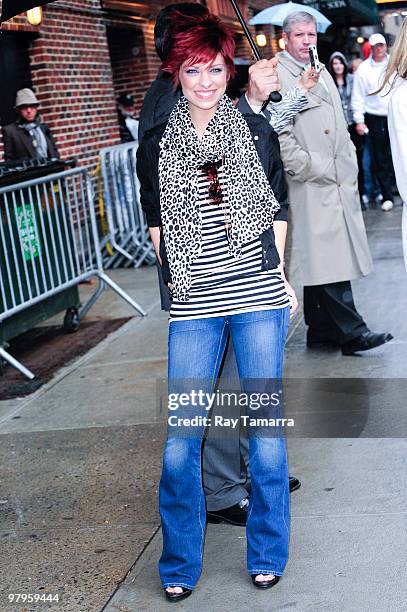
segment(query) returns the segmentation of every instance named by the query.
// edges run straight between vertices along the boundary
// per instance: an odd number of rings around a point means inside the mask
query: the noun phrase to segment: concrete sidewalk
[[[3,467],[0,485],[1,589],[0,610],[61,610],[65,612],[151,612],[166,609],[157,574],[160,537],[156,498],[164,430],[156,418],[156,382],[166,371],[166,318],[159,308],[155,269],[114,271],[115,278],[148,312],[146,319],[136,317],[82,358],[59,373],[55,379],[28,399],[0,402],[0,460]],[[176,606],[178,610],[231,612],[248,606],[261,610],[375,612],[407,610],[406,565],[406,439],[389,437],[393,434],[386,430],[382,439],[357,438],[289,439],[290,472],[302,478],[302,489],[292,495],[292,533],[289,563],[281,583],[268,592],[255,591],[245,573],[245,538],[243,529],[210,524],[206,540],[204,573],[192,597]],[[371,247],[375,258],[375,273],[354,285],[355,301],[373,331],[392,331],[394,342],[357,357],[342,357],[337,350],[306,350],[303,320],[299,317],[292,329],[286,357],[286,376],[294,378],[402,378],[406,376],[407,340],[407,278],[402,260],[400,232],[401,208],[388,213],[372,210],[365,213]],[[129,316],[129,308],[110,293],[105,293],[88,318]],[[58,593],[60,602],[24,605],[8,605],[7,593]],[[386,397],[389,407],[396,396]]]

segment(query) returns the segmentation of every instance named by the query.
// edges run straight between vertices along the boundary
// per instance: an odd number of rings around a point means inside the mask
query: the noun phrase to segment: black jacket
[[[160,71],[156,78],[151,85],[145,96],[140,113],[139,120],[138,140],[141,141],[145,133],[168,120],[170,114],[180,98],[181,94],[180,88],[174,91],[172,83],[172,78],[170,74]]]
[[[277,200],[280,204],[281,208],[275,216],[275,220],[286,221],[288,214],[287,190],[280,153],[278,136],[264,117],[253,113],[244,97],[239,104],[239,108],[248,124],[251,133],[261,162]],[[165,130],[166,122],[145,133],[137,153],[137,172],[140,183],[140,199],[149,227],[161,227],[158,168],[159,154],[159,143]],[[280,262],[280,258],[276,249],[273,230],[271,228],[259,236],[262,243],[263,257],[262,270],[270,270],[276,268]],[[160,255],[162,262],[162,272],[165,283],[171,283],[170,271],[163,236],[161,232],[160,247]],[[245,109],[251,111],[246,113]]]
[[[19,127],[18,123],[16,122],[3,127],[4,157],[5,161],[18,161],[26,159],[35,159],[36,153],[30,135],[26,130]],[[47,142],[48,150],[47,158],[59,158],[59,154],[50,130],[46,124],[41,123],[39,124],[44,134]]]
[[[126,124],[126,119],[120,111],[119,109],[118,112],[118,120],[119,124],[120,138],[122,143],[134,142],[135,140],[132,134],[128,128]]]

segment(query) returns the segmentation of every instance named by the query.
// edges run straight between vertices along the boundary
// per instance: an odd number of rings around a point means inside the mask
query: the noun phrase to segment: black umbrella
[[[50,3],[50,0],[3,0],[2,7],[2,12],[0,22],[5,21],[36,6],[43,5]],[[239,21],[251,47],[256,60],[260,60],[260,55],[254,41],[237,4],[236,0],[230,0]],[[277,92],[272,92],[269,97],[269,100],[263,104],[263,109],[269,101],[278,102],[281,100],[281,95]]]
[[[0,22],[3,22],[17,15],[33,8],[37,6],[44,5],[48,3],[53,0],[3,0],[2,5],[2,12]]]

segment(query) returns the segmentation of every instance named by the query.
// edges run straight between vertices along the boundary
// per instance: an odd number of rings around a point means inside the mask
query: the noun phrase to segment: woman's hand
[[[149,227],[150,237],[154,247],[155,252],[158,262],[161,267],[162,263],[159,251],[160,243],[160,228],[158,227]]]
[[[290,303],[290,317],[291,319],[294,315],[298,307],[298,301],[294,290],[285,277],[283,277],[283,279],[287,293],[289,297]]]
[[[320,77],[320,73],[316,72],[314,68],[307,68],[301,75],[296,85],[305,93],[309,93],[307,92],[316,86],[318,82]]]

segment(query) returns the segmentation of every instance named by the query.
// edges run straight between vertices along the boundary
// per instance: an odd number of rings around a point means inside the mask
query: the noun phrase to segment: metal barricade
[[[146,312],[104,272],[93,198],[93,191],[88,169],[80,168],[21,183],[0,188],[0,326],[5,326],[13,316],[92,277],[99,278],[99,286],[79,313],[79,319],[83,318],[107,285],[143,316]],[[35,376],[0,346],[0,356],[30,379]]]
[[[102,149],[100,153],[103,195],[108,225],[108,235],[103,238],[103,260],[106,268],[130,265],[138,268],[143,262],[150,265],[155,263],[156,258],[140,203],[139,192],[139,184],[136,172],[136,154],[138,146],[137,141]]]

